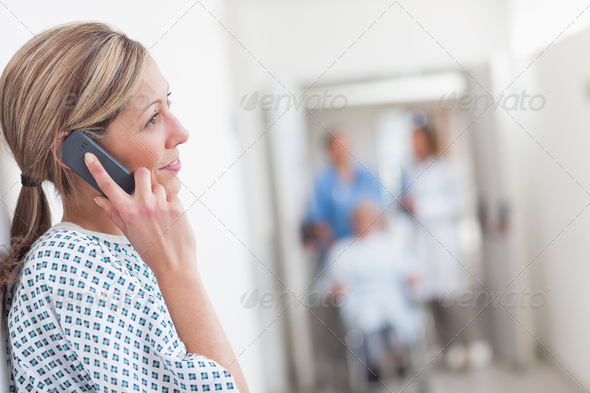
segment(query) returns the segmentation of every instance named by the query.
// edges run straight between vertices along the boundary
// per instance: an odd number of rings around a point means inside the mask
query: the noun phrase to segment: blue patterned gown
[[[12,289],[9,300],[7,353],[11,374],[11,392],[139,392],[238,391],[233,376],[218,363],[202,355],[187,352],[185,345],[178,336],[153,273],[124,236],[109,235],[86,230],[72,223],[62,222],[49,230],[38,239],[26,256],[21,279]]]

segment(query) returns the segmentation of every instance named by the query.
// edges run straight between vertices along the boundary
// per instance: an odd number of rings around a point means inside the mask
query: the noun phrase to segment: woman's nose
[[[175,116],[173,119],[167,143],[167,148],[172,148],[180,144],[182,144],[188,141],[190,135],[188,131]]]

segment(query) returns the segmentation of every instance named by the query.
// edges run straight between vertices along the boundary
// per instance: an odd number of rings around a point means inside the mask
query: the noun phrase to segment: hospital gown
[[[115,236],[88,231],[68,222],[56,225],[39,238],[25,257],[22,275],[9,296],[8,332],[7,349],[11,372],[11,391],[25,392],[133,392],[238,391],[233,376],[215,361],[199,354],[189,353],[177,333],[153,273],[124,236]]]

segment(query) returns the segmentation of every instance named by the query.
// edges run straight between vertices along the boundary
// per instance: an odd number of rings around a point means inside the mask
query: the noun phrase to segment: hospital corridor
[[[51,26],[71,21],[97,20],[113,25],[146,46],[169,84],[170,110],[191,136],[178,149],[182,163],[178,196],[196,236],[196,253],[201,279],[252,393],[572,393],[590,391],[590,220],[590,12],[587,1],[523,0],[312,1],[228,0],[177,1],[172,3],[103,1],[99,7],[65,0],[21,2],[6,0],[0,10],[3,50],[0,56],[0,69],[8,68],[11,57],[25,42]],[[10,231],[22,187],[27,187],[4,140],[0,154],[0,262],[14,243]],[[63,200],[51,181],[41,184],[49,201],[53,226],[65,217]],[[9,368],[0,366],[0,393],[10,388]],[[2,350],[0,364],[10,364]],[[64,96],[63,105],[76,101]]]

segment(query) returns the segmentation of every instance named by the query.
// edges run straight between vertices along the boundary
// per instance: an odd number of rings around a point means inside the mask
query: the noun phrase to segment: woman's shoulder
[[[64,253],[80,252],[84,252],[87,247],[100,247],[101,245],[97,238],[93,238],[84,232],[69,228],[57,227],[52,227],[38,238],[31,247],[28,253],[28,257],[33,258],[36,256],[49,256],[57,258]]]
[[[95,264],[95,258],[105,258],[101,254],[100,245],[94,240],[85,234],[69,228],[60,228],[52,227],[40,236],[25,255],[21,268],[20,280],[13,284],[11,297],[25,302],[42,294],[43,297],[55,294],[59,286],[71,284],[71,277],[82,282],[82,276],[88,276],[83,270]],[[77,289],[85,287],[78,282]]]
[[[15,299],[32,299],[41,294],[46,297],[51,297],[56,305],[90,293],[101,293],[109,290],[116,281],[126,281],[130,284],[132,279],[129,275],[123,276],[130,270],[121,261],[115,249],[119,247],[116,243],[109,247],[101,240],[81,231],[71,228],[53,227],[39,237],[25,256],[20,279],[13,289]]]
[[[88,230],[71,223],[60,223],[47,231],[35,242],[25,257],[24,264],[25,273],[32,271],[38,282],[45,280],[51,281],[50,286],[58,280],[79,281],[85,286],[100,291],[111,286],[113,281],[127,274],[125,280],[133,278],[146,289],[154,290],[157,286],[153,273],[143,261],[135,249],[124,236],[112,235]]]
[[[53,271],[57,270],[79,274],[84,270],[96,269],[96,264],[100,263],[104,269],[106,263],[115,261],[116,257],[110,248],[99,239],[80,230],[71,228],[54,226],[39,237],[33,244],[25,257],[23,268],[37,271],[39,279],[44,278],[47,271]]]

